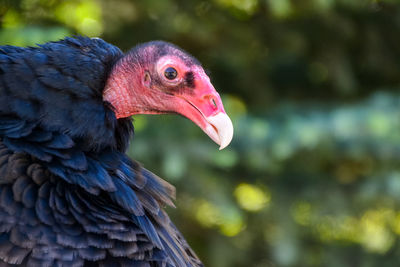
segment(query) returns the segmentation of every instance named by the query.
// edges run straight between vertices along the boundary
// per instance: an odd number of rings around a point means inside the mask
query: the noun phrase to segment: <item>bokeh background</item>
[[[189,242],[208,267],[244,266],[341,266],[400,266],[400,3],[395,0],[378,1],[366,0],[140,0],[0,0],[0,43],[24,46],[58,39],[75,34],[100,37],[126,51],[139,42],[160,39],[176,43],[196,56],[210,72],[213,83],[221,94],[235,127],[235,136],[231,146],[222,151],[190,121],[176,116],[135,116],[136,136],[129,153],[147,167],[177,187],[176,209],[169,209],[170,214]]]

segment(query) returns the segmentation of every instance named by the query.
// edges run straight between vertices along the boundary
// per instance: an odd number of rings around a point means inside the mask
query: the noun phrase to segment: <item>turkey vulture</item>
[[[165,205],[173,206],[174,188],[130,158],[125,153],[134,130],[130,115],[173,113],[181,114],[194,122],[213,140],[223,148],[230,143],[233,132],[232,124],[225,112],[220,98],[198,61],[180,48],[167,42],[155,41],[138,45],[124,55],[120,49],[98,38],[77,37],[30,47],[0,46],[0,266],[202,266],[201,262],[175,227],[163,209]]]

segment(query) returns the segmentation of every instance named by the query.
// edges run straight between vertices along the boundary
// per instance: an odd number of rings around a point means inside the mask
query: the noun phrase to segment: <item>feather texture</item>
[[[174,188],[124,154],[134,130],[130,119],[116,119],[114,113],[102,99],[105,83],[112,67],[124,55],[119,49],[99,39],[76,37],[48,43],[36,47],[22,48],[10,46],[0,46],[0,266],[99,266],[203,266],[179,233],[161,207],[168,205],[173,206]]]

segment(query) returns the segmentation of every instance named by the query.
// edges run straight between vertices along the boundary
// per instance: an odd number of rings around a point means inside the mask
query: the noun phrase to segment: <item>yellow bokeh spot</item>
[[[242,208],[248,211],[252,211],[253,212],[258,211],[265,207],[269,203],[271,198],[270,193],[262,190],[258,187],[253,185],[242,183],[235,188],[234,195],[237,201]]]
[[[393,217],[392,224],[391,223],[392,227],[392,228],[394,232],[398,235],[400,235],[400,212],[399,212]]]
[[[316,207],[305,201],[299,201],[293,205],[291,212],[293,218],[298,224],[309,227],[314,230],[320,239],[325,242],[331,242],[340,240],[359,244],[366,250],[373,253],[383,254],[389,251],[393,247],[395,240],[394,232],[400,235],[400,212],[396,212],[389,208],[384,208],[367,210],[362,216],[358,218],[353,216],[343,215],[339,216],[329,215],[319,215]]]
[[[85,18],[77,27],[80,32],[85,35],[90,36],[97,36],[101,34],[103,29],[102,30],[102,25],[97,21],[93,19],[89,18]]]
[[[195,206],[195,210],[194,214],[196,219],[199,223],[205,227],[212,228],[217,228],[224,236],[232,237],[236,235],[242,231],[245,227],[242,215],[241,215],[239,210],[235,209],[234,207],[220,206],[206,200],[199,200]]]
[[[333,217],[329,216],[324,216],[319,222],[316,226],[320,239],[324,241],[330,241],[334,239],[334,232],[335,234],[333,223]]]
[[[226,214],[224,215],[220,227],[220,232],[226,236],[232,237],[237,235],[239,233],[244,229],[244,224],[242,216],[237,212],[232,212],[234,213]]]
[[[392,210],[382,209],[380,210],[370,210],[365,213],[361,219],[361,228],[363,232],[362,239],[362,243],[365,248],[369,251],[382,254],[386,252],[393,246],[394,242],[394,238],[389,231],[386,225],[394,215]]]
[[[207,227],[211,227],[217,225],[219,225],[221,220],[221,214],[219,210],[216,206],[209,202],[205,200],[200,200],[197,206],[196,213],[196,218],[200,224]]]
[[[335,229],[333,230],[338,232],[337,237],[337,239],[350,241],[353,242],[358,242],[359,238],[360,238],[359,229],[359,224],[357,219],[353,217],[349,216],[345,216],[340,222],[337,230]]]
[[[69,26],[73,27],[80,33],[89,36],[97,36],[101,34],[103,30],[103,27],[101,17],[101,9],[98,2],[92,1],[85,1],[78,3],[77,2],[65,1],[63,4],[59,5],[55,12],[57,19]]]
[[[243,223],[241,222],[229,222],[231,223],[222,224],[220,227],[220,229],[221,233],[227,236],[231,237],[235,236],[239,233],[240,233],[243,228]]]
[[[324,241],[341,240],[359,243],[361,234],[360,231],[359,222],[356,218],[349,216],[340,216],[338,217],[327,215],[319,219],[318,219],[316,227],[318,233],[320,238]]]

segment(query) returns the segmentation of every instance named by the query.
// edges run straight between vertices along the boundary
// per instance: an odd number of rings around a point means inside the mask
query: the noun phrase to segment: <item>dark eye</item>
[[[166,70],[165,68],[164,75],[168,80],[172,80],[176,78],[177,77],[177,73],[176,69],[172,68],[173,67],[168,67]]]

